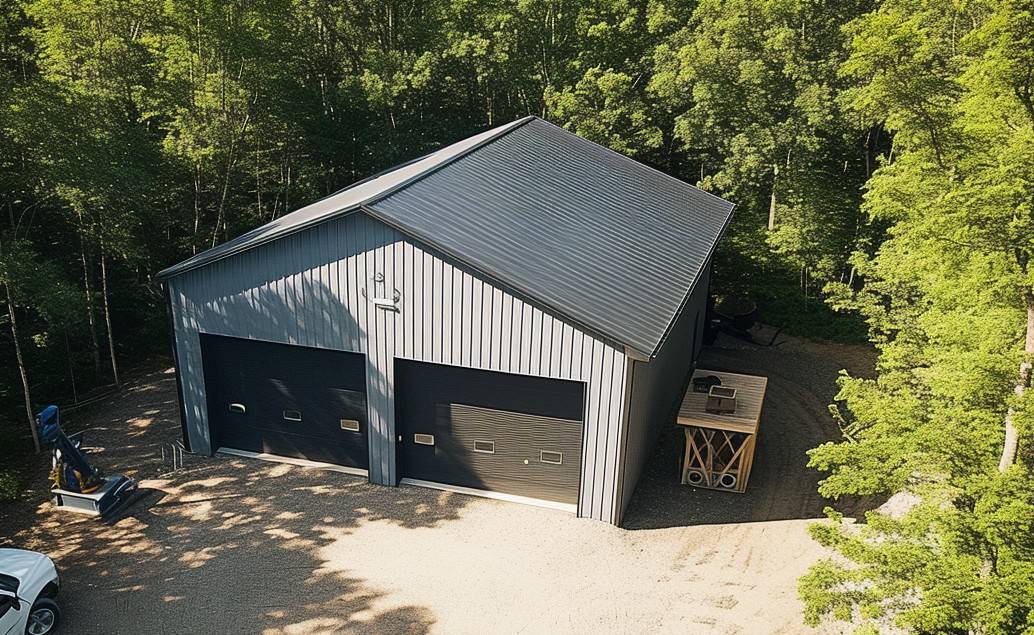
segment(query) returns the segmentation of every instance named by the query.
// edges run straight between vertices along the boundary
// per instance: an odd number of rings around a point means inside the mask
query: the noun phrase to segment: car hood
[[[38,571],[44,564],[50,561],[48,557],[40,553],[18,549],[1,548],[0,553],[0,573],[14,577],[23,583],[33,576],[38,575]]]

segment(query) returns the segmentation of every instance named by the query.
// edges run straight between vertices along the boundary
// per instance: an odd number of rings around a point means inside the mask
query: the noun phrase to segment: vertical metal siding
[[[169,279],[175,327],[175,343],[180,361],[190,443],[199,452],[210,451],[198,333],[203,332],[366,353],[370,433],[370,481],[393,486],[397,479],[394,439],[394,359],[401,358],[587,382],[579,514],[615,523],[621,507],[618,486],[627,362],[624,352],[531,305],[445,257],[362,213],[340,218]],[[370,300],[374,294],[389,296],[396,288],[401,295],[398,312],[376,308]],[[373,280],[378,272],[385,277],[382,285]]]
[[[656,446],[659,434],[665,425],[671,425],[676,408],[693,368],[701,346],[709,288],[710,262],[706,262],[697,285],[682,312],[655,358],[649,362],[633,361],[627,365],[630,369],[628,413],[624,430],[617,521],[619,522],[630,501],[644,466]]]

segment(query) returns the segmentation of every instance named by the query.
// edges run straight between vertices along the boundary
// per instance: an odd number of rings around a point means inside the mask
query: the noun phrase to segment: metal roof
[[[535,117],[528,117],[488,131],[356,185],[159,273],[160,278],[171,276],[358,208],[450,255],[577,323],[626,346],[643,357],[652,357],[659,349],[729,221],[733,204]]]

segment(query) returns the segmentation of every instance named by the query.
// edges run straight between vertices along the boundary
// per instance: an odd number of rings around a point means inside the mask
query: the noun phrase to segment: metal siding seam
[[[501,348],[500,343],[504,337],[502,325],[503,319],[503,298],[502,291],[492,285],[492,316],[489,360],[490,368],[497,370],[501,369]]]
[[[582,463],[584,487],[582,491],[582,499],[578,513],[594,519],[595,483],[595,449],[598,430],[599,416],[600,367],[595,362],[594,355],[597,341],[593,338],[589,338],[587,345],[583,345],[582,354],[582,367],[588,378],[587,385],[587,413],[585,419],[585,433],[584,454]]]
[[[329,307],[333,297],[330,273],[330,264],[333,259],[328,246],[328,227],[325,223],[315,227],[319,232],[320,262],[319,268],[320,302],[319,306],[322,346],[329,348],[338,348],[334,336],[333,326],[330,322],[330,314]]]
[[[427,266],[427,256],[418,245],[414,245],[414,259],[415,267],[413,275],[414,331],[415,337],[413,355],[427,360],[429,329],[429,309],[426,303],[429,291],[428,279],[429,273]]]
[[[300,344],[304,344],[305,330],[305,325],[300,304],[301,300],[298,293],[297,286],[297,272],[298,268],[296,260],[297,253],[292,249],[291,241],[287,239],[283,241],[283,249],[285,260],[285,266],[287,285],[287,293],[291,300],[293,320],[296,326],[296,335],[293,343]]]
[[[403,280],[401,291],[402,295],[402,313],[405,323],[403,327],[405,342],[403,349],[403,354],[411,356],[415,354],[417,338],[415,292],[417,281],[417,252],[415,246],[407,240],[405,236],[400,236],[403,252],[403,267],[401,273]]]
[[[626,357],[625,364],[623,387],[622,428],[618,453],[619,461],[617,465],[617,485],[615,493],[615,516],[613,523],[618,526],[622,522],[625,509],[624,498],[624,491],[626,484],[628,460],[628,436],[631,420],[631,402],[635,381],[635,367],[638,362],[631,358]]]
[[[397,343],[396,339],[397,313],[393,311],[380,310],[386,325],[385,331],[387,336],[384,360],[386,415],[381,456],[387,481],[394,485],[397,481],[395,477],[393,444],[394,436],[394,360]],[[396,269],[396,248],[398,244],[395,239],[394,230],[382,224],[382,231],[387,244],[385,248],[385,273],[387,297],[391,297],[397,284]],[[390,265],[386,262],[390,255]]]
[[[542,331],[542,312],[533,306],[531,312],[531,335],[530,342],[526,341],[523,345],[530,350],[530,354],[529,371],[537,374],[541,374],[541,353]]]
[[[371,303],[368,296],[367,302],[374,315],[375,335],[378,347],[377,357],[380,382],[380,391],[379,395],[381,418],[378,429],[378,445],[380,473],[381,483],[389,482],[390,475],[386,463],[386,440],[390,415],[390,378],[388,372],[388,358],[392,335],[386,312]],[[373,224],[374,256],[374,269],[371,275],[384,274],[384,289],[390,288],[391,280],[387,270],[387,250],[383,241],[384,228],[383,224]],[[376,284],[371,284],[369,295],[376,295]]]
[[[610,433],[610,427],[612,416],[610,394],[613,382],[613,348],[603,344],[603,350],[598,362],[602,367],[601,379],[599,385],[600,415],[597,429],[595,450],[596,454],[595,465],[596,509],[597,515],[593,517],[600,520],[606,520],[608,511],[606,507],[608,485],[607,476],[607,445]]]
[[[514,340],[520,337],[520,300],[503,291],[503,322],[505,330],[503,334],[503,339],[499,343],[499,369],[508,372],[516,372],[520,367],[520,352],[514,353]]]
[[[380,451],[378,439],[378,432],[380,425],[379,381],[376,357],[378,350],[374,332],[369,323],[369,304],[363,297],[363,291],[367,289],[366,281],[368,260],[371,256],[369,248],[370,242],[367,236],[368,229],[364,217],[357,220],[355,236],[356,242],[356,271],[358,302],[356,314],[359,319],[361,336],[365,341],[365,347],[367,358],[367,399],[371,432],[368,436],[369,448],[369,480],[374,483],[381,483],[379,464]]]
[[[515,297],[511,297],[511,315],[510,336],[505,345],[508,351],[509,359],[508,372],[520,372],[521,368],[521,351],[517,343],[522,338],[523,322],[523,310],[521,300]]]
[[[442,263],[442,279],[443,299],[441,309],[442,331],[441,358],[444,363],[454,364],[453,352],[453,331],[452,324],[455,314],[453,306],[455,290],[453,279],[452,265],[448,263]]]
[[[303,291],[308,299],[307,310],[313,322],[313,332],[314,346],[325,347],[323,328],[323,313],[324,299],[322,291],[322,270],[324,261],[324,255],[319,234],[320,226],[316,226],[314,235],[308,236],[309,249],[305,249],[307,254],[313,248],[320,256],[319,261],[312,266],[306,269],[306,283]]]
[[[345,348],[343,325],[347,320],[346,315],[338,315],[330,308],[339,305],[347,310],[347,306],[341,299],[338,272],[340,251],[334,248],[334,236],[339,231],[337,223],[327,223],[325,234],[325,254],[327,262],[327,277],[329,301],[324,310],[330,331],[335,344],[338,348]]]
[[[571,372],[571,378],[585,379],[586,374],[582,372],[583,364],[582,364],[584,353],[584,344],[585,334],[579,330],[573,330],[572,334],[571,361],[572,365]]]
[[[374,346],[377,382],[378,423],[375,431],[376,435],[378,457],[377,464],[378,482],[385,483],[387,478],[383,463],[385,426],[388,414],[386,396],[388,388],[384,365],[384,358],[387,336],[384,326],[382,312],[370,300],[376,293],[377,286],[372,279],[379,273],[383,273],[383,250],[379,238],[379,226],[369,222],[370,260],[366,278],[367,292],[366,305],[371,317],[369,321]]]
[[[490,317],[490,307],[486,308],[483,290],[483,282],[471,276],[472,300],[470,308],[471,336],[471,347],[470,360],[471,364],[483,368],[488,367],[482,356],[482,344],[485,338],[485,331],[483,327],[484,317],[486,309]]]
[[[500,309],[500,323],[498,351],[498,359],[497,368],[501,371],[507,371],[511,368],[510,343],[512,339],[513,325],[513,297],[508,294],[501,296]]]
[[[345,256],[343,279],[347,294],[347,305],[349,309],[350,325],[352,331],[351,336],[354,340],[354,350],[366,352],[366,344],[361,335],[358,313],[358,284],[356,276],[356,248],[354,235],[357,222],[354,216],[342,218],[342,234],[340,238]]]
[[[405,348],[405,336],[403,326],[405,315],[403,311],[402,296],[404,294],[407,277],[406,256],[406,245],[395,232],[389,228],[392,253],[392,274],[393,284],[392,295],[397,290],[400,295],[397,306],[398,310],[393,312],[394,316],[393,321],[395,325],[395,346],[397,350]]]
[[[459,297],[459,302],[455,303],[453,315],[458,316],[458,320],[454,319],[454,340],[456,348],[458,363],[463,366],[469,366],[471,349],[471,323],[469,313],[469,309],[472,299],[472,292],[468,274],[464,271],[457,267],[454,272],[454,278],[458,278],[456,282],[457,288],[460,292]]]
[[[515,344],[520,348],[521,372],[528,374],[533,373],[531,349],[527,343],[531,340],[534,327],[534,308],[526,302],[522,301],[521,311],[522,315],[521,338]]]
[[[311,250],[319,251],[320,247],[317,236],[307,236],[309,240],[305,241],[304,253],[301,244],[297,245],[298,255],[302,258],[303,278],[302,292],[305,302],[306,314],[311,321],[310,334],[311,346],[317,347],[322,346],[321,318],[318,309],[321,304],[321,300],[318,289],[321,284],[320,279],[320,264],[315,264],[309,267],[305,257]]]
[[[287,274],[286,259],[287,250],[285,241],[279,241],[275,243],[276,247],[273,254],[275,261],[280,264],[279,269],[283,272],[279,279],[278,290],[278,299],[284,304],[284,308],[291,322],[287,330],[287,342],[297,342],[297,337],[298,321],[296,318],[293,302],[290,292],[290,279]]]
[[[431,300],[429,327],[430,335],[429,342],[429,360],[441,363],[441,350],[443,334],[441,307],[444,300],[444,290],[442,286],[442,269],[443,263],[429,254],[430,262],[430,302]]]
[[[553,319],[553,340],[551,353],[552,357],[551,366],[555,368],[555,372],[556,376],[568,376],[570,372],[564,372],[564,338],[567,325],[558,320]]]
[[[314,308],[315,300],[312,290],[315,284],[314,269],[307,266],[305,255],[312,246],[303,244],[302,235],[297,233],[298,240],[294,241],[294,249],[298,262],[298,271],[299,285],[296,290],[300,295],[302,310],[306,325],[304,329],[306,336],[306,346],[318,346],[319,329]]]
[[[608,475],[607,480],[610,485],[611,494],[609,503],[610,509],[608,520],[613,524],[620,522],[621,508],[619,496],[620,490],[620,469],[622,465],[623,453],[623,438],[625,433],[628,410],[627,389],[627,357],[622,353],[616,353],[614,363],[618,368],[616,379],[611,388],[612,412],[610,429],[608,435],[607,462]]]
[[[595,401],[592,396],[593,384],[590,376],[582,378],[585,383],[583,396],[584,402],[583,426],[582,473],[579,490],[578,517],[590,517],[591,502],[591,491],[592,483],[588,466],[589,460],[590,430],[592,430],[594,413],[594,405]],[[579,370],[582,366],[582,358],[585,354],[584,349],[579,347],[577,358]]]
[[[541,374],[546,375],[552,375],[551,357],[552,341],[552,324],[553,320],[552,316],[543,312],[542,314],[540,344],[540,362]]]

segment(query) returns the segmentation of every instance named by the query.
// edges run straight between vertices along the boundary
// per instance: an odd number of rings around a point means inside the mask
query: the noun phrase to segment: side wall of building
[[[364,353],[367,358],[367,383],[370,429],[370,481],[394,486],[398,479],[394,446],[394,360],[401,358],[586,382],[585,422],[579,515],[616,523],[620,505],[618,486],[627,365],[623,350],[584,332],[444,256],[364,214],[353,213],[177,276],[168,281],[188,436],[193,451],[211,453],[199,337],[200,332]],[[371,300],[398,295],[398,311],[380,308]]]
[[[706,324],[706,312],[710,278],[710,261],[705,264],[704,271],[684,309],[655,358],[648,362],[629,360],[630,387],[629,408],[620,490],[619,521],[630,501],[646,461],[657,445],[659,434],[671,423],[700,351]]]

